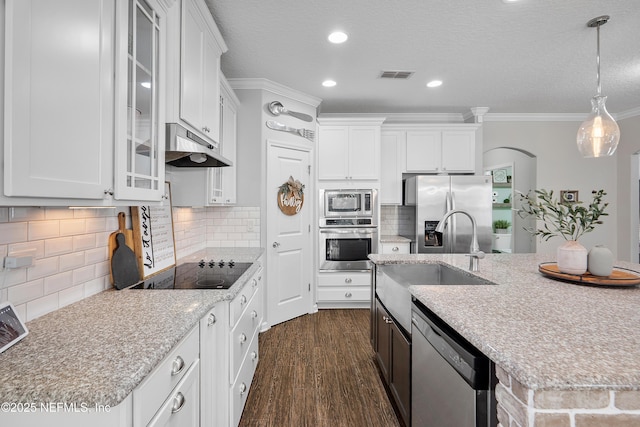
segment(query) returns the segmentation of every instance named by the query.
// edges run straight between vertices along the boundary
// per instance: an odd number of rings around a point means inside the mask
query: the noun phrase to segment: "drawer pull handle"
[[[388,324],[392,324],[393,322],[394,321],[390,318],[386,316],[383,316],[382,318],[385,323]]]
[[[255,287],[257,286],[257,280],[254,278],[252,281],[252,286]]]
[[[243,333],[241,333],[239,337],[239,341],[241,344],[246,342],[247,338],[247,336]]]
[[[170,413],[174,414],[178,412],[184,407],[186,400],[184,396],[181,392],[178,392],[174,398],[172,408]]]
[[[352,279],[350,278],[346,278],[345,281],[345,283],[352,283]]]
[[[396,252],[399,251],[399,248],[396,246],[392,248],[392,251]]]
[[[245,295],[243,295],[245,294],[241,295],[240,300],[239,300],[241,305],[244,305],[247,301],[247,299]]]
[[[251,317],[255,319],[256,318],[258,317],[258,314],[256,310],[253,310],[251,313]]]
[[[345,297],[349,298],[352,297],[352,293],[350,292],[346,292],[345,295]]]
[[[254,352],[251,352],[251,360],[254,361],[257,359],[258,355],[256,351],[252,351]]]
[[[183,370],[185,366],[185,362],[181,356],[177,356],[172,365],[171,375],[174,376],[178,374]]]
[[[241,395],[245,393],[247,388],[245,383],[244,382],[240,384],[239,389]]]
[[[211,326],[216,323],[217,320],[215,314],[211,313],[209,316],[208,321],[208,326]]]

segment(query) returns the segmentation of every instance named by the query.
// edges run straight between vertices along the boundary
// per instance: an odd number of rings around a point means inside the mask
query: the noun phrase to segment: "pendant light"
[[[592,106],[592,110],[588,117],[581,125],[577,134],[577,144],[580,152],[585,158],[596,157],[611,156],[615,151],[619,142],[620,134],[619,127],[613,118],[607,111],[605,105],[607,97],[601,94],[600,69],[600,26],[608,22],[610,17],[606,15],[591,19],[587,24],[588,27],[597,29],[597,55],[596,59],[597,67],[597,93],[591,100]]]

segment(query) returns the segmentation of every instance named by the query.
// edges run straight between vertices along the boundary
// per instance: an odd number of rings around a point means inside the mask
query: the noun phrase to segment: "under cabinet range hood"
[[[175,123],[167,123],[166,128],[166,139],[165,162],[170,165],[178,167],[224,167],[233,165],[232,161],[222,156],[218,151],[218,149],[211,144],[179,124]]]

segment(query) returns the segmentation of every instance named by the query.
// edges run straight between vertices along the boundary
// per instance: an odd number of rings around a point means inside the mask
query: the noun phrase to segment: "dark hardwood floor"
[[[335,427],[344,426],[391,427],[400,425],[385,390],[374,361],[374,354],[369,341],[369,310],[321,310],[317,313],[302,316],[275,326],[259,336],[260,359],[240,423],[241,427],[256,426],[288,427],[292,426]]]

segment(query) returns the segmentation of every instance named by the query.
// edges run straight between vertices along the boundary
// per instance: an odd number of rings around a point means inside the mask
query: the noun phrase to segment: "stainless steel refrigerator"
[[[405,205],[415,205],[416,212],[415,245],[417,253],[469,253],[472,235],[472,222],[466,215],[458,213],[453,215],[448,219],[443,233],[436,233],[435,228],[446,212],[453,209],[461,209],[472,215],[476,219],[479,247],[486,253],[491,253],[492,217],[492,188],[490,176],[466,175],[421,175],[405,179]]]

